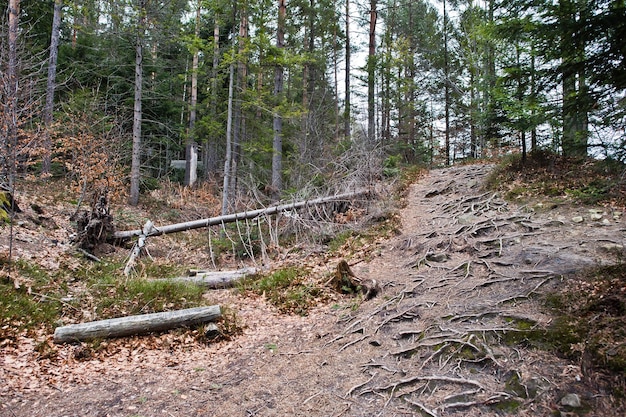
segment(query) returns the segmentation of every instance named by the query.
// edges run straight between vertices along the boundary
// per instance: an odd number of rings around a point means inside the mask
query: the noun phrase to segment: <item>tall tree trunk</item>
[[[241,157],[241,144],[245,126],[245,122],[242,110],[242,98],[246,89],[247,67],[245,55],[246,53],[246,45],[248,34],[248,17],[246,8],[244,6],[240,11],[240,19],[238,43],[237,72],[234,89],[235,99],[233,103],[233,119],[232,142],[232,156],[230,180],[230,193],[235,194],[237,189],[238,169]]]
[[[350,17],[350,0],[346,0],[345,9],[345,33],[346,37],[345,42],[345,92],[344,127],[345,140],[350,140],[351,136],[351,102],[350,79],[350,75],[351,71],[350,66],[351,51],[350,34],[350,23],[349,25]]]
[[[448,21],[446,4],[448,0],[443,0],[443,16],[444,52],[444,84],[445,106],[445,157],[446,165],[450,165],[451,161],[450,154],[451,154],[450,135],[450,106],[449,77],[448,36],[447,19]]]
[[[186,156],[184,186],[193,186],[197,179],[197,164],[198,160],[197,145],[194,132],[197,114],[198,80],[199,56],[199,49],[194,44],[193,49],[191,84],[190,110],[188,134],[186,140]],[[198,0],[196,11],[194,41],[199,39],[201,10],[201,2]]]
[[[335,131],[334,139],[338,141],[339,135],[340,116],[339,109],[339,98],[338,94],[339,90],[338,84],[339,84],[338,76],[339,70],[338,65],[338,42],[337,27],[335,26],[333,34],[333,59],[334,81],[335,122],[335,126],[334,133]]]
[[[42,163],[42,168],[41,173],[45,175],[49,174],[51,169],[51,153],[52,149],[50,135],[50,130],[53,120],[54,94],[56,86],[56,72],[58,52],[60,28],[61,22],[61,13],[63,4],[63,0],[56,0],[54,6],[49,58],[46,92],[46,101],[43,113],[43,119],[45,127],[43,144],[44,152]]]
[[[530,73],[531,79],[530,81],[531,85],[531,96],[532,100],[531,115],[532,126],[531,135],[531,152],[537,151],[537,131],[536,112],[537,92],[536,79],[535,56],[534,46],[531,50],[531,75]]]
[[[273,141],[272,168],[272,183],[271,187],[274,200],[279,200],[283,188],[282,173],[282,117],[280,113],[280,108],[282,96],[284,79],[284,71],[282,62],[278,62],[275,68],[274,91],[274,97],[278,100],[278,104],[274,110],[273,123],[274,136]],[[276,46],[279,51],[283,51],[285,44],[284,38],[285,34],[286,0],[278,0],[278,18]]]
[[[315,45],[315,25],[316,9],[315,0],[309,0],[308,10],[306,10],[306,14],[308,22],[307,28],[305,30],[305,50],[307,56],[303,64],[302,83],[302,116],[301,118],[299,152],[300,164],[306,164],[310,154],[311,138],[310,126],[311,118],[311,103],[313,92],[313,84],[314,80],[313,71],[313,56]]]
[[[494,92],[496,81],[495,58],[495,47],[493,39],[487,39],[486,52],[484,87],[485,112],[484,135],[483,141],[487,141],[491,142],[493,148],[498,152],[500,146],[496,123],[496,106]],[[488,22],[493,28],[494,22],[494,8],[495,10],[494,0],[488,0]]]
[[[235,76],[234,63],[234,45],[233,47],[233,59],[230,64],[229,69],[228,107],[227,114],[226,139],[226,149],[224,167],[223,192],[222,195],[222,215],[225,215],[229,213],[231,207],[230,200],[230,192],[232,169],[231,171],[232,155],[232,126],[233,112],[234,80]]]
[[[0,184],[7,186],[12,189],[14,185],[15,167],[15,156],[17,145],[18,119],[18,59],[17,54],[19,30],[20,0],[9,0],[8,9],[8,61],[6,69],[5,90],[1,93],[6,95],[2,105],[5,107],[3,112],[6,119],[1,121],[6,126],[1,126],[0,128],[5,129],[0,158]],[[9,260],[11,256],[11,247],[9,253]],[[5,180],[9,184],[2,184]]]
[[[134,98],[133,123],[132,155],[131,160],[130,186],[129,205],[134,206],[138,205],[139,196],[140,176],[141,154],[141,134],[142,112],[142,95],[143,73],[143,49],[144,35],[146,20],[146,0],[137,0],[138,12],[138,19],[135,54],[135,75]]]
[[[376,33],[377,11],[377,0],[370,0],[369,42],[367,66],[368,100],[368,140],[373,143],[376,133],[375,128],[376,124],[375,115],[375,100],[376,52]]]
[[[561,26],[561,45],[563,97],[562,111],[563,119],[563,131],[562,144],[563,154],[567,156],[587,156],[587,123],[588,115],[586,109],[585,75],[583,71],[575,69],[573,64],[578,64],[584,57],[584,41],[577,36],[573,27],[579,18],[580,8],[576,0],[560,0]]]
[[[220,47],[219,46],[220,27],[219,22],[219,15],[216,13],[214,17],[213,44],[213,60],[211,72],[211,100],[210,111],[213,118],[217,118],[218,84],[218,72]],[[218,165],[217,146],[216,138],[212,135],[207,140],[205,144],[205,176],[209,177],[217,172]]]

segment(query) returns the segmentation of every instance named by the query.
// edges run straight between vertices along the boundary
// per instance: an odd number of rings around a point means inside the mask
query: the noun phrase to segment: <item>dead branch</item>
[[[353,199],[366,196],[370,193],[367,189],[358,191],[310,200],[274,206],[262,209],[253,210],[187,222],[163,226],[156,227],[146,236],[154,236],[190,230],[239,221],[249,219],[253,219],[263,215],[271,215],[289,211],[294,211],[312,205],[316,205],[336,201]],[[142,235],[143,230],[131,230],[127,231],[118,231],[113,234],[114,239],[125,239],[136,236]]]

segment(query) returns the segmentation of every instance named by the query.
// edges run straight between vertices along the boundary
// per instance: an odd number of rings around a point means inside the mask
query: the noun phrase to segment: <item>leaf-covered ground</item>
[[[626,412],[623,356],[626,339],[623,330],[626,284],[621,266],[626,242],[626,228],[619,205],[587,206],[572,197],[537,196],[525,190],[504,201],[505,191],[491,191],[484,187],[493,165],[470,165],[432,171],[409,188],[399,213],[398,236],[358,240],[347,235],[338,252],[330,253],[328,246],[303,246],[290,250],[275,248],[274,260],[304,267],[309,274],[298,283],[322,288],[341,258],[346,258],[356,276],[378,280],[383,293],[369,301],[328,292],[313,298],[307,316],[282,312],[272,303],[270,293],[249,289],[209,291],[204,297],[228,307],[231,337],[210,344],[198,337],[198,329],[79,345],[54,346],[45,330],[2,338],[0,410],[8,416],[374,416],[425,415],[429,416],[540,415],[622,416]],[[180,259],[187,266],[195,257],[206,266],[211,261],[195,239],[187,235],[151,243],[154,263],[178,253],[181,239],[188,250]]]

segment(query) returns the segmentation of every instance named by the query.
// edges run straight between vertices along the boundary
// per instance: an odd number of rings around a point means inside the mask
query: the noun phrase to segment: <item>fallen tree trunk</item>
[[[54,343],[74,342],[105,338],[121,337],[163,331],[178,327],[195,325],[212,321],[222,316],[219,304],[213,306],[192,308],[181,310],[124,317],[71,325],[56,328],[54,334]]]
[[[235,271],[206,271],[195,272],[194,275],[171,278],[165,278],[169,282],[180,282],[191,283],[212,289],[229,288],[235,285],[240,280],[248,276],[259,272],[258,268],[251,267],[247,268],[243,268]]]
[[[155,236],[217,225],[255,218],[261,215],[271,215],[287,211],[299,209],[310,205],[314,205],[341,200],[351,199],[369,194],[367,190],[358,191],[310,200],[281,205],[250,211],[236,213],[204,219],[158,227],[153,227],[149,234],[144,236]],[[137,229],[138,230],[122,231],[115,232],[113,236],[116,239],[125,239],[143,234],[143,230]]]

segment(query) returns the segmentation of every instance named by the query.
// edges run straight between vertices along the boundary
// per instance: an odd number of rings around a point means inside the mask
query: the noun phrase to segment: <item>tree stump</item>
[[[380,291],[380,287],[376,280],[372,279],[361,279],[354,274],[349,265],[345,260],[341,260],[337,266],[334,276],[330,281],[331,286],[335,291],[346,294],[353,294],[362,293],[367,301],[368,300],[376,296]]]

